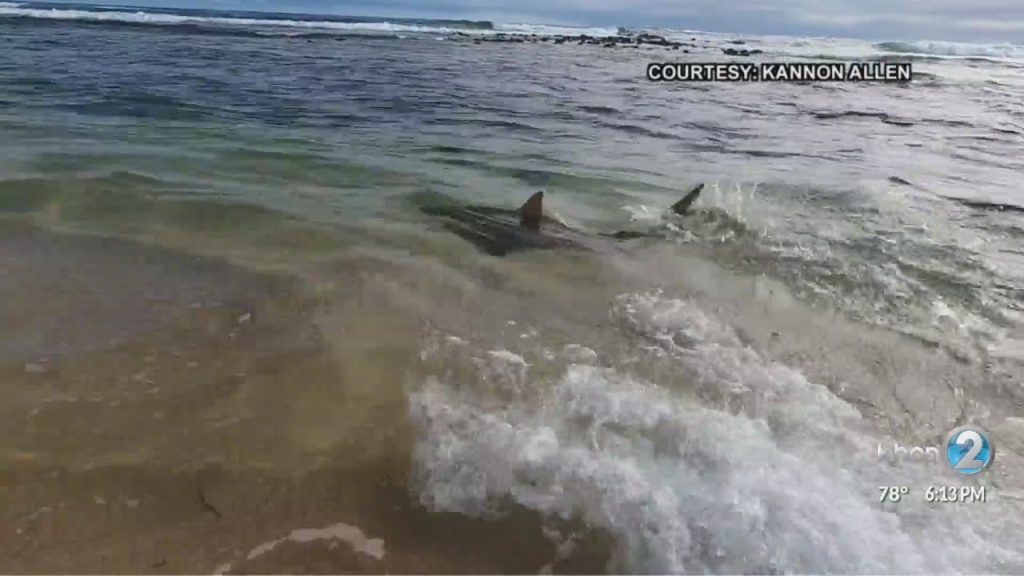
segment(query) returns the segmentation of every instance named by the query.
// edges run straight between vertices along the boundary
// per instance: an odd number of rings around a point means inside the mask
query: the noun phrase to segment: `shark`
[[[499,258],[514,253],[532,250],[569,249],[586,250],[592,245],[591,237],[595,237],[618,241],[657,236],[657,231],[622,230],[608,233],[589,234],[569,226],[544,214],[543,205],[544,191],[538,191],[531,196],[517,209],[478,205],[463,205],[449,200],[429,202],[419,207],[422,212],[440,220],[446,229],[469,242],[485,253]],[[680,216],[686,215],[703,190],[705,184],[699,184],[671,206],[671,212]]]

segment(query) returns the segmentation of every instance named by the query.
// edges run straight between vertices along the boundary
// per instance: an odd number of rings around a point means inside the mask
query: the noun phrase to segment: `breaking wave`
[[[78,9],[52,9],[30,8],[14,5],[0,5],[0,16],[64,20],[162,25],[193,24],[231,25],[238,26],[266,26],[372,32],[421,32],[456,31],[454,27],[435,26],[389,22],[363,21],[303,20],[280,18],[248,18],[224,16],[206,16],[168,13],[112,11],[98,11]],[[481,31],[487,28],[476,28]]]
[[[1017,59],[1024,58],[1024,46],[1009,43],[999,44],[979,44],[933,41],[918,41],[914,42],[884,42],[873,45],[880,51],[901,54],[971,58],[971,57]]]
[[[279,27],[362,33],[394,34],[407,33],[446,33],[493,34],[502,33],[536,35],[578,35],[607,36],[616,34],[615,28],[590,28],[528,24],[497,24],[487,21],[453,20],[391,20],[368,18],[308,16],[262,13],[232,13],[184,10],[169,10],[157,12],[118,9],[54,8],[28,4],[0,3],[0,17],[14,17],[57,20],[155,25],[195,25],[245,27]]]
[[[805,301],[842,310],[849,318],[934,342],[944,342],[943,347],[960,358],[979,359],[987,348],[1002,340],[1013,301],[996,288],[999,283],[1011,284],[1004,274],[951,229],[939,227],[934,216],[928,234],[887,205],[873,202],[856,191],[815,188],[811,193],[784,186],[723,187],[712,185],[701,204],[679,227],[661,220],[663,214],[626,206],[633,220],[652,226],[665,226],[671,239],[703,248],[721,265],[754,273],[767,274],[784,281],[793,294]],[[773,211],[786,202],[789,210],[816,212],[833,202],[842,202],[849,219],[847,225],[830,229],[827,233],[818,228],[805,227]],[[816,118],[830,119],[850,117],[889,118],[885,113],[855,110],[832,113],[812,113]],[[954,315],[937,319],[934,312],[936,301],[951,305]],[[901,251],[891,249],[898,241]]]
[[[618,29],[613,27],[605,28],[593,28],[531,24],[495,24],[495,31],[508,33],[534,35],[549,35],[553,36],[558,35],[588,35],[598,37],[614,36],[618,34]]]
[[[873,440],[857,410],[823,386],[808,381],[800,371],[767,358],[744,343],[733,328],[691,301],[654,294],[630,294],[619,297],[611,309],[611,320],[638,339],[639,348],[677,368],[669,380],[688,384],[681,388],[661,385],[629,373],[628,363],[613,361],[575,344],[560,352],[523,353],[475,350],[467,341],[451,337],[426,349],[425,357],[445,368],[432,375],[410,397],[410,414],[422,432],[414,455],[420,501],[430,509],[485,517],[503,514],[509,502],[561,520],[575,519],[612,535],[617,543],[609,570],[645,573],[875,573],[944,571],[1015,553],[994,543],[975,557],[955,556],[933,542],[975,535],[972,527],[960,526],[958,535],[944,533],[948,519],[934,518],[924,535],[905,525],[901,515],[878,506],[873,491],[894,472],[876,467]],[[474,367],[469,370],[451,370],[460,362]]]

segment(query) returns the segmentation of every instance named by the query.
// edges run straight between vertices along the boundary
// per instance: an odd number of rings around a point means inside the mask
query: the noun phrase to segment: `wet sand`
[[[420,348],[418,321],[378,306],[380,298],[361,292],[358,274],[351,278],[346,304],[325,308],[304,282],[246,271],[225,262],[119,240],[54,235],[24,226],[0,232],[4,326],[0,378],[4,399],[0,433],[0,570],[12,573],[196,573],[477,572],[536,572],[554,563],[556,571],[600,572],[606,560],[599,535],[589,534],[573,558],[558,560],[555,543],[543,533],[538,516],[520,510],[501,520],[472,519],[454,514],[426,512],[409,489],[412,439],[404,385]],[[383,554],[362,553],[351,542],[331,537],[287,540],[294,529],[324,529],[346,525],[382,547]]]

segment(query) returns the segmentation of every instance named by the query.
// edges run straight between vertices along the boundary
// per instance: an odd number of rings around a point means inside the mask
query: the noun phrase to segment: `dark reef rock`
[[[722,48],[722,52],[726,55],[733,56],[750,56],[754,55],[763,54],[763,50],[757,49],[750,50],[746,49]]]
[[[611,36],[597,37],[586,34],[574,35],[535,35],[500,32],[492,35],[478,36],[456,31],[447,35],[448,40],[463,42],[471,42],[475,45],[486,43],[513,43],[518,44],[529,43],[534,44],[538,43],[560,45],[571,43],[609,48],[627,47],[635,49],[642,47],[658,47],[677,51],[684,47],[689,48],[699,48],[696,43],[681,42],[670,40],[662,36],[644,32],[633,35],[620,30],[618,34]],[[704,48],[714,48],[705,43]],[[683,51],[689,54],[689,49]],[[695,37],[690,40],[698,41]],[[744,53],[735,55],[749,55]]]

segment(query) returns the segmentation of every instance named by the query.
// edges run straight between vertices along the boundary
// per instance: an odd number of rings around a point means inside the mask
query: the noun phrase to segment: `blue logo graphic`
[[[986,432],[976,426],[966,425],[955,429],[949,434],[946,444],[946,455],[949,465],[957,472],[967,475],[977,474],[990,466],[994,457],[994,448]]]

